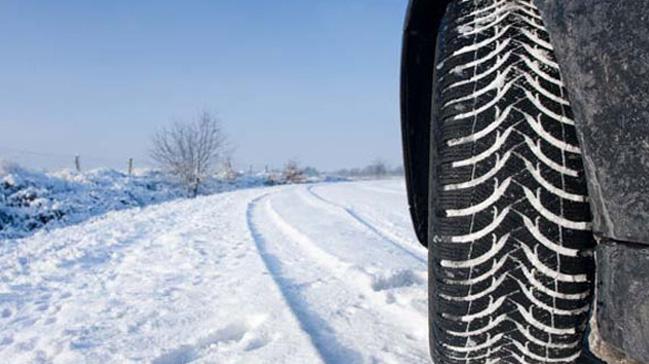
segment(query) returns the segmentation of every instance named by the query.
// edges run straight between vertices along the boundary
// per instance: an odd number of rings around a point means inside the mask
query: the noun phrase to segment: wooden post
[[[133,158],[129,158],[128,163],[128,175],[131,176],[133,171]]]
[[[75,167],[77,172],[81,172],[80,160],[80,156],[78,155],[76,155],[75,158]]]

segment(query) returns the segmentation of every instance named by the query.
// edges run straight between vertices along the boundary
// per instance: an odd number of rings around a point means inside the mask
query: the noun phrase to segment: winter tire
[[[579,357],[583,347],[582,337],[590,315],[593,275],[591,218],[580,151],[570,105],[550,40],[538,11],[531,0],[457,0],[449,5],[439,33],[434,76],[429,235],[431,351],[435,363],[574,363]]]

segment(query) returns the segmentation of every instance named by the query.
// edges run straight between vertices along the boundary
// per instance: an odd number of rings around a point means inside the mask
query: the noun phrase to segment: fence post
[[[74,160],[75,164],[75,167],[77,172],[81,172],[80,160],[80,156],[78,155],[76,155]]]
[[[128,163],[128,175],[131,176],[133,171],[133,158],[129,158]]]

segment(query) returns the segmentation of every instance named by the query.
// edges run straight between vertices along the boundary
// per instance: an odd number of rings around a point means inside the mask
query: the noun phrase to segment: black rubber
[[[593,251],[594,243],[582,161],[568,97],[541,17],[531,0],[458,0],[449,5],[438,39],[434,80],[431,155],[429,258],[431,354],[435,363],[575,363],[582,353],[583,337],[590,314],[594,275]]]

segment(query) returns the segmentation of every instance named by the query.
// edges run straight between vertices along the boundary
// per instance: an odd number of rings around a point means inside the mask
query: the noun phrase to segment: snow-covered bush
[[[0,161],[0,239],[10,239],[28,236],[41,229],[50,229],[81,222],[91,217],[115,210],[149,205],[187,196],[186,187],[179,179],[155,170],[138,170],[132,176],[112,169],[99,169],[83,172],[68,170],[51,173],[44,173],[27,170],[15,164]],[[248,174],[237,173],[234,177],[210,176],[204,179],[197,193],[204,195],[240,189],[267,185],[273,175],[268,173]],[[280,184],[296,182],[281,178],[276,180],[272,184]],[[326,177],[310,178],[308,182],[325,181]]]
[[[3,162],[0,166],[0,239],[15,238],[27,236],[42,228],[50,229],[80,222],[108,211],[136,207],[141,207],[186,196],[186,187],[176,179],[158,171],[144,170],[132,176],[110,169],[99,169],[86,172],[79,172],[68,170],[52,173],[43,173],[31,171],[14,164]],[[209,194],[243,188],[263,185],[264,179],[251,176],[242,176],[234,180],[224,181],[213,177],[207,178],[199,190],[200,194]]]
[[[177,184],[160,174],[153,172],[138,176],[131,176],[109,169],[101,169],[80,173],[69,170],[48,174],[31,171],[6,162],[0,165],[0,239],[13,238],[25,236],[36,230],[46,227],[55,227],[79,222],[107,211],[147,205],[179,197],[183,193]]]
[[[286,164],[282,173],[282,178],[285,183],[305,183],[305,177],[303,169],[301,169],[296,161],[290,161],[286,163]]]

